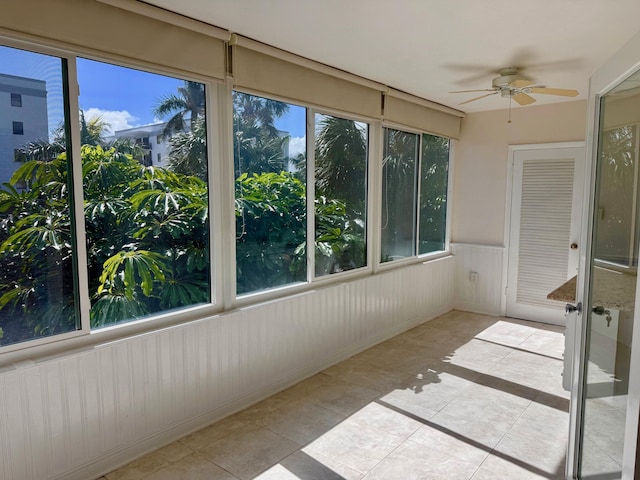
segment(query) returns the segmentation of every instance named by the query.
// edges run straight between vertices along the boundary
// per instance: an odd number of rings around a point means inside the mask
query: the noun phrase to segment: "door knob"
[[[565,313],[568,314],[575,312],[580,315],[582,311],[582,304],[580,301],[577,305],[567,304],[566,303],[565,309]]]
[[[573,251],[574,250],[578,249],[578,244],[574,242],[572,243],[571,243],[570,247]]]

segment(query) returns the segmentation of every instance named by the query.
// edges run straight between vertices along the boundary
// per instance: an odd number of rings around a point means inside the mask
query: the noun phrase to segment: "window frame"
[[[450,240],[452,204],[451,200],[453,172],[453,165],[454,151],[456,140],[452,138],[418,129],[394,122],[383,121],[381,125],[380,152],[380,158],[384,149],[384,129],[388,128],[418,135],[419,139],[418,143],[417,176],[417,192],[415,210],[415,228],[414,255],[400,259],[387,262],[380,262],[380,251],[377,252],[377,264],[380,271],[397,268],[450,256]],[[422,187],[423,139],[424,134],[448,139],[449,143],[446,216],[444,250],[420,254],[419,249],[420,235],[420,202]],[[377,245],[381,247],[382,232],[378,227],[377,236]],[[380,182],[378,187],[380,192],[382,187],[382,162],[379,167]],[[378,216],[382,215],[382,194],[379,199],[380,210]]]
[[[455,139],[450,139],[446,222],[445,251],[418,255],[382,264],[380,258],[381,175],[382,171],[383,128],[392,128],[420,135],[418,169],[420,173],[422,158],[422,134],[439,135],[376,118],[359,115],[258,91],[234,86],[231,77],[224,82],[219,79],[174,68],[53,40],[45,40],[25,34],[13,35],[1,32],[0,43],[5,46],[58,57],[66,61],[67,71],[62,77],[67,93],[70,153],[73,157],[71,176],[76,248],[76,273],[79,292],[80,328],[74,331],[0,347],[0,368],[31,359],[57,355],[70,350],[92,349],[111,342],[218,315],[226,311],[306,293],[318,288],[354,280],[388,270],[421,263],[450,255],[450,239]],[[210,215],[209,230],[211,299],[209,304],[186,307],[177,311],[163,312],[139,319],[94,330],[89,327],[90,301],[88,287],[86,240],[84,229],[84,201],[80,152],[79,86],[77,80],[76,61],[78,57],[161,75],[200,82],[205,85],[206,105],[209,203]],[[307,223],[313,223],[313,229],[307,229],[307,281],[238,296],[236,292],[235,257],[235,221],[234,204],[234,184],[233,151],[233,105],[232,94],[233,90],[285,102],[307,108]],[[315,207],[311,198],[315,198],[315,114],[329,115],[368,124],[366,196],[366,266],[315,278]]]
[[[10,93],[10,105],[13,107],[17,108],[21,108],[23,107],[22,98],[22,94],[16,93]]]
[[[79,329],[8,345],[0,345],[0,367],[35,356],[56,354],[70,349],[94,347],[98,344],[160,329],[218,314],[223,310],[221,301],[219,267],[221,253],[219,248],[221,233],[216,222],[220,216],[221,206],[216,193],[219,175],[219,167],[221,160],[220,149],[214,147],[214,141],[218,146],[221,136],[217,131],[222,121],[213,115],[220,109],[214,107],[219,101],[220,80],[179,71],[166,67],[133,61],[114,55],[109,55],[84,48],[80,49],[73,46],[57,46],[62,42],[52,42],[49,46],[36,41],[0,34],[0,45],[35,53],[53,56],[61,59],[67,64],[62,70],[65,116],[69,131],[69,153],[72,159],[72,167],[70,173],[70,207],[72,214],[75,260],[74,264],[78,295]],[[196,81],[204,84],[206,105],[209,205],[210,293],[210,302],[202,305],[189,306],[179,310],[163,312],[127,322],[92,330],[90,326],[90,293],[88,287],[87,256],[82,173],[80,132],[80,113],[79,98],[80,88],[75,60],[79,57],[94,61],[180,79]]]
[[[375,210],[373,206],[375,199],[375,191],[371,183],[376,181],[374,158],[377,158],[377,141],[375,133],[379,128],[380,122],[370,118],[340,111],[250,89],[229,85],[229,91],[242,93],[294,105],[306,109],[306,156],[307,160],[306,191],[307,195],[306,206],[307,237],[306,241],[307,273],[305,281],[247,293],[238,295],[236,291],[237,278],[236,280],[235,217],[232,218],[233,251],[225,255],[227,271],[233,272],[233,282],[229,276],[224,283],[232,284],[232,291],[226,291],[227,303],[233,307],[241,308],[258,302],[273,300],[302,293],[314,288],[338,282],[350,281],[376,272],[374,264],[374,226]],[[367,214],[365,234],[365,240],[367,247],[366,266],[319,277],[315,277],[315,148],[315,114],[332,116],[368,124],[367,155]],[[231,163],[229,176],[230,194],[235,202],[234,186],[235,182],[233,162],[226,162]],[[229,128],[233,131],[233,101],[231,97],[227,99]]]
[[[24,135],[24,122],[22,121],[12,121],[12,134],[15,135]]]

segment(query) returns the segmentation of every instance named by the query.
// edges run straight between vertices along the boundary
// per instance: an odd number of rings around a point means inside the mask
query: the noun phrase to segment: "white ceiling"
[[[550,87],[578,89],[581,99],[586,98],[589,76],[640,29],[640,0],[286,0],[144,0],[150,3],[306,57],[466,112],[507,108],[508,100],[496,95],[462,106],[457,104],[482,93],[448,94],[452,90],[460,90],[489,88],[500,67],[519,66],[527,78]],[[538,104],[567,100],[567,98],[538,95]]]

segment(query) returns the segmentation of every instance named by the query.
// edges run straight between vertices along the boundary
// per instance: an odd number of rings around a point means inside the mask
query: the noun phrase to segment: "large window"
[[[158,313],[209,302],[211,297],[208,174],[206,147],[205,90],[202,84],[79,58],[77,62],[80,91],[83,185],[92,329]],[[168,153],[167,167],[154,165],[149,142],[149,131],[161,130],[162,141],[159,148]]]
[[[235,190],[236,202],[236,267],[237,291],[239,295],[304,281],[307,277],[306,244],[307,234],[306,217],[306,108],[239,92],[234,92],[233,101]]]
[[[226,272],[235,267],[235,292],[244,304],[248,295],[325,279],[332,276],[368,267],[369,176],[380,184],[381,232],[379,239],[382,263],[445,250],[449,144],[446,138],[378,126],[384,137],[382,171],[369,172],[370,125],[366,122],[247,93],[233,92],[233,135],[219,140],[233,149],[235,202],[216,206],[220,229],[211,228],[210,177],[224,193],[223,177],[211,173],[206,131],[211,128],[205,83],[152,73],[62,53],[55,56],[0,46],[0,121],[0,347],[65,334],[80,333],[213,303],[213,271]],[[222,219],[232,210],[235,214],[235,259],[220,251],[221,268],[212,270],[211,232],[228,232]],[[68,95],[79,87],[78,103]]]
[[[368,124],[328,115],[315,114],[315,275],[321,276],[366,266],[366,250],[367,176]]]
[[[446,238],[447,201],[449,153],[449,139],[427,134],[419,135],[389,128],[384,128],[384,137],[382,192],[381,263],[388,262],[421,254],[425,254],[444,250]]]
[[[74,260],[76,253],[72,208],[71,158],[68,145],[69,120],[65,114],[66,93],[64,87],[65,59],[6,47],[0,47],[0,94],[7,97],[0,104],[0,119],[5,118],[5,124],[0,129],[0,346],[8,345],[78,330],[80,325],[76,288],[77,282]],[[25,108],[20,111],[21,118],[30,128],[22,128],[22,122],[9,121],[16,113],[9,98],[9,90],[24,91]],[[20,132],[16,132],[16,123],[20,123]]]
[[[415,255],[416,249],[416,218],[418,175],[418,156],[420,140],[419,135],[385,127],[384,132],[383,165],[382,176],[381,262],[387,262]]]
[[[422,150],[420,184],[419,248],[417,253],[422,254],[445,250],[447,215],[448,172],[449,162],[449,148],[450,142],[447,138],[426,134],[422,134]]]

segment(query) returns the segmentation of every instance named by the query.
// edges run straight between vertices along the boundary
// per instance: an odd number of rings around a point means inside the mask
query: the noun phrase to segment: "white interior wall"
[[[504,292],[496,288],[496,283],[503,283],[503,272],[506,250],[504,239],[508,168],[509,145],[551,143],[584,140],[586,120],[586,101],[575,101],[539,106],[516,107],[511,112],[511,123],[508,123],[508,110],[500,110],[470,113],[462,120],[461,137],[455,149],[452,202],[452,228],[451,239],[456,260],[456,292],[455,307],[459,309],[501,315]],[[472,270],[479,273],[477,281],[472,281],[469,274]]]

